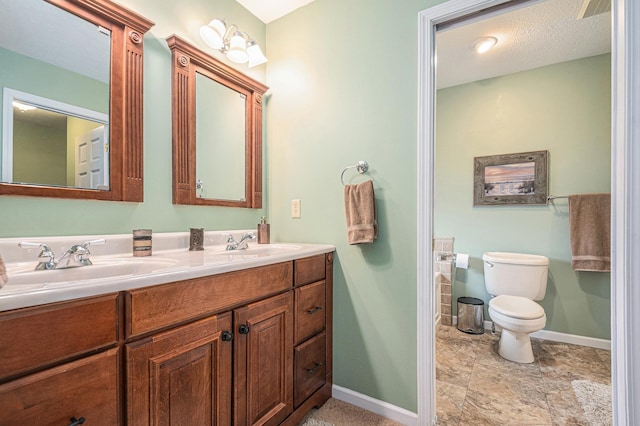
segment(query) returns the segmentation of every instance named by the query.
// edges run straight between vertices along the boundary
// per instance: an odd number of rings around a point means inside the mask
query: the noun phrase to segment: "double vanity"
[[[25,240],[32,243],[46,243],[54,253],[63,253],[63,248],[99,238],[107,240],[105,245],[90,246],[92,265],[74,268],[34,271],[40,249],[18,247],[19,239],[0,239],[0,250],[6,262],[9,282],[0,292],[0,425],[27,424],[50,425],[95,424],[113,425],[184,424],[254,425],[298,424],[311,408],[322,404],[330,397],[332,380],[332,306],[333,246],[312,244],[250,244],[246,250],[226,250],[227,232],[206,232],[203,251],[189,251],[189,233],[153,234],[153,256],[133,257],[131,235],[64,237]],[[244,231],[232,231],[238,238]]]
[[[254,244],[242,250],[228,250],[229,232],[206,232],[202,251],[189,251],[189,233],[153,234],[151,257],[133,257],[131,235],[117,235],[0,239],[0,252],[6,264],[9,281],[0,291],[0,425],[153,425],[172,424],[205,425],[297,425],[311,408],[329,399],[332,381],[332,310],[333,246],[302,244]],[[1,87],[3,112],[0,175],[0,195],[138,203],[144,202],[143,75],[144,38],[154,22],[110,0],[6,0],[1,18],[22,35],[14,38],[38,48],[33,51],[0,48],[0,58],[5,58]],[[172,168],[173,204],[262,209],[262,103],[267,87],[173,34],[165,40],[171,54],[172,96]],[[54,113],[65,124],[35,137],[42,114]],[[75,67],[84,61],[102,65],[96,75]],[[35,24],[48,34],[47,41],[31,30]],[[245,231],[232,231],[235,242]]]

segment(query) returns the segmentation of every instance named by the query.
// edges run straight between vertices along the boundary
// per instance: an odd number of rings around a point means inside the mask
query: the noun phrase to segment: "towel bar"
[[[361,160],[356,165],[345,167],[342,171],[340,178],[342,185],[344,185],[344,181],[343,178],[344,174],[348,169],[352,168],[356,168],[357,172],[361,174],[365,173],[368,169],[369,165],[368,165],[367,161]]]

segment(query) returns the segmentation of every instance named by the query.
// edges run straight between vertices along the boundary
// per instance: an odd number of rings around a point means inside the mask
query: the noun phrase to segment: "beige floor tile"
[[[573,390],[566,390],[564,391],[553,392],[547,394],[547,401],[551,414],[553,425],[563,426],[566,425],[578,425],[589,426],[589,422],[585,418]]]
[[[437,395],[436,408],[440,425],[523,425],[549,426],[554,425],[588,425],[574,392],[571,382],[575,380],[588,380],[605,384],[611,384],[611,358],[610,351],[537,339],[532,339],[535,361],[531,364],[520,364],[505,360],[497,354],[499,334],[469,335],[461,332],[454,327],[441,327],[437,330],[436,345]]]
[[[441,426],[450,426],[459,424],[466,395],[467,387],[454,385],[443,381],[437,381],[436,386],[437,391],[436,398],[436,412],[438,419],[438,424]]]

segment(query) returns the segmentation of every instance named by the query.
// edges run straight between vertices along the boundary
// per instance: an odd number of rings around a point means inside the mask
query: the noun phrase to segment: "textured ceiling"
[[[607,53],[611,51],[611,13],[608,12],[583,19],[577,19],[585,0],[549,0],[529,2],[530,6],[496,14],[485,19],[481,17],[455,25],[436,33],[437,55],[437,87],[443,88],[531,69],[566,61]],[[470,48],[479,37],[493,36],[498,39],[497,45],[490,51],[482,55],[477,54]]]

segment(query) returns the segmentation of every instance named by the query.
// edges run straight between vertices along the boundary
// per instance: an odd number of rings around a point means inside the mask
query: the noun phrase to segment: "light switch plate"
[[[301,216],[301,200],[299,199],[293,199],[295,200],[291,200],[291,217],[294,218],[300,218]]]

